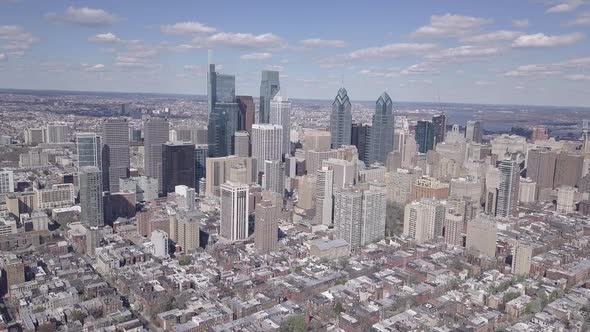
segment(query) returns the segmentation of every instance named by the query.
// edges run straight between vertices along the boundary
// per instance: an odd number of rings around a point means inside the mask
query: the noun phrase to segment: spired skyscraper
[[[392,110],[392,101],[389,95],[385,91],[376,102],[376,108],[373,116],[372,127],[370,133],[369,156],[368,160],[369,164],[376,162],[385,163],[389,153],[393,151],[394,123],[394,118]]]
[[[127,177],[130,166],[129,137],[129,127],[127,119],[119,118],[110,118],[103,121],[103,149],[102,154],[103,166],[102,170],[103,174],[103,187],[105,191],[115,192],[119,192],[119,179]]]
[[[332,110],[330,120],[330,127],[332,143],[332,147],[333,149],[341,147],[343,145],[350,145],[351,141],[352,119],[351,108],[351,104],[345,88],[340,88],[332,105]]]
[[[226,156],[231,154],[232,140],[232,136],[238,129],[239,114],[240,110],[239,106],[235,99],[235,75],[226,75],[215,72],[215,64],[209,64],[208,79],[208,109],[209,113],[208,126],[208,133],[209,155],[212,157],[219,157]]]
[[[270,103],[272,99],[276,96],[280,89],[279,75],[278,71],[263,70],[262,72],[260,90],[259,120],[257,121],[260,123],[269,123],[270,119]]]

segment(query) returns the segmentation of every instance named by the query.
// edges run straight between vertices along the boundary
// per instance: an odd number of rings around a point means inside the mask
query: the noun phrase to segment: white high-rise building
[[[327,167],[334,171],[333,182],[334,188],[338,189],[347,187],[355,184],[356,174],[356,164],[352,162],[345,160],[341,159],[329,158],[328,160],[324,160],[322,164],[323,167]]]
[[[325,166],[321,169],[316,171],[316,216],[319,222],[324,225],[329,225],[332,223],[333,209],[333,179],[334,171]]]
[[[557,202],[557,212],[568,213],[574,212],[576,208],[575,203],[575,197],[577,189],[567,186],[563,186],[558,189]]]
[[[269,123],[282,126],[283,130],[282,155],[290,154],[291,150],[290,136],[290,132],[291,102],[288,98],[276,95],[270,103],[270,119]]]
[[[469,250],[475,250],[489,257],[495,257],[497,234],[497,226],[495,221],[493,218],[486,215],[480,215],[473,220],[467,223],[466,238],[466,248]]]
[[[519,197],[519,202],[524,204],[533,203],[535,202],[536,198],[536,182],[529,178],[521,178],[520,180]]]
[[[177,244],[181,246],[183,252],[190,252],[196,250],[200,245],[200,220],[203,215],[199,211],[183,209],[179,209],[179,211],[174,218],[176,218],[175,229],[171,230],[171,234],[175,234]]]
[[[481,125],[479,121],[467,121],[465,135],[467,142],[481,143],[482,141],[482,132]]]
[[[249,186],[247,185],[230,182],[226,182],[220,186],[221,196],[221,220],[220,235],[228,240],[233,241],[245,240],[248,236],[248,219],[249,197]]]
[[[9,170],[0,170],[0,194],[14,192],[14,178],[13,171]]]
[[[46,126],[45,131],[45,143],[64,143],[69,141],[70,133],[69,125],[64,123],[54,123]]]
[[[361,244],[365,245],[382,240],[385,236],[386,208],[387,200],[385,191],[379,190],[365,190],[363,193],[362,218],[362,231]]]
[[[282,160],[283,140],[283,128],[281,125],[265,124],[253,124],[252,129],[252,157],[256,159],[259,173],[264,171],[264,160]]]
[[[278,160],[265,160],[264,163],[264,174],[263,189],[265,190],[274,192],[282,196],[284,195],[285,185],[285,167],[284,163]]]
[[[183,197],[183,201],[185,202],[180,206],[189,210],[194,210],[195,208],[195,202],[196,196],[195,189],[189,187],[185,185],[177,185],[179,186],[175,186],[175,193]]]
[[[511,272],[516,275],[528,275],[530,272],[532,257],[532,245],[519,241],[513,246],[512,251],[512,259]]]
[[[151,241],[154,247],[154,256],[160,258],[169,258],[168,241],[168,234],[162,230],[157,229],[152,232],[151,237]]]
[[[404,224],[403,235],[414,240],[418,243],[422,243],[443,235],[442,231],[444,223],[447,203],[446,202],[428,198],[424,198],[424,199],[407,204],[405,208],[404,219]]]

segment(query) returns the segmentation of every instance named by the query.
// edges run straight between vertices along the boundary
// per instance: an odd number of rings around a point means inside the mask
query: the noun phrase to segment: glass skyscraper
[[[330,120],[330,127],[332,143],[332,148],[338,148],[344,145],[350,145],[351,141],[352,119],[351,108],[351,104],[345,88],[340,88],[336,97],[332,105],[332,110]]]
[[[239,112],[239,106],[236,102],[235,97],[235,76],[231,75],[218,74],[215,70],[215,65],[210,63],[208,74],[208,104],[209,108],[208,131],[209,157],[222,157],[232,154],[232,136],[238,130]]]
[[[276,96],[280,89],[279,72],[277,71],[264,70],[262,73],[260,89],[259,114],[259,123],[269,123],[270,119],[270,103],[272,99]]]
[[[435,137],[434,138],[435,133],[434,126],[432,122],[427,120],[419,120],[416,127],[415,134],[416,142],[419,146],[418,152],[425,153],[433,149]]]
[[[393,150],[394,118],[392,108],[392,101],[389,95],[385,91],[376,102],[375,112],[373,116],[371,132],[370,131],[369,158],[369,164],[376,162],[385,163],[389,153]]]
[[[76,138],[78,158],[78,167],[93,166],[102,169],[101,146],[101,138],[95,133],[77,133]]]

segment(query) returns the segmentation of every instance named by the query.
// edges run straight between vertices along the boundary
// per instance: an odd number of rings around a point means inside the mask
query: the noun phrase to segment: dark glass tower
[[[332,110],[330,120],[330,127],[332,144],[332,148],[338,148],[344,145],[351,145],[352,116],[351,111],[351,104],[345,88],[340,88],[332,105]]]
[[[384,164],[389,154],[393,149],[394,119],[392,108],[392,101],[389,95],[385,91],[376,102],[375,112],[373,116],[369,148],[369,165],[375,162],[379,162]]]
[[[195,148],[193,144],[186,142],[169,142],[163,145],[162,154],[162,168],[163,179],[162,184],[164,193],[174,192],[177,185],[185,185],[192,188],[195,188]]]
[[[209,157],[223,157],[232,154],[232,139],[235,132],[238,131],[238,118],[239,108],[237,103],[217,103],[209,115],[208,131],[209,153]]]
[[[444,142],[446,134],[446,116],[443,112],[443,114],[437,115],[432,118],[434,129],[435,145]]]
[[[357,147],[358,155],[360,160],[366,163],[368,162],[368,148],[370,137],[371,125],[367,124],[353,124],[351,133],[351,144]]]
[[[262,73],[260,89],[259,123],[269,123],[270,119],[270,101],[276,96],[280,89],[279,72],[277,71],[264,70]]]
[[[434,145],[434,141],[435,137],[434,136],[435,132],[434,130],[434,126],[432,122],[427,120],[418,120],[415,132],[416,143],[419,145],[418,150],[421,153],[425,153],[428,151],[433,149]]]
[[[238,130],[241,131],[247,131],[251,134],[252,126],[255,122],[255,106],[254,101],[252,96],[236,96],[236,101],[238,104],[239,109]]]

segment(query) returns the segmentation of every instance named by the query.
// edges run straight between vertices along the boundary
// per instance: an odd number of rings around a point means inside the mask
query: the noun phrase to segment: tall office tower
[[[102,154],[101,137],[94,133],[77,133],[76,136],[77,151],[78,157],[78,168],[89,166],[93,166],[102,169]]]
[[[414,159],[418,150],[418,145],[414,135],[408,135],[406,138],[403,152],[401,164],[403,168],[412,168],[415,166]]]
[[[529,178],[521,178],[520,180],[519,191],[519,202],[523,204],[535,203],[536,199],[536,183]]]
[[[547,140],[549,137],[547,130],[545,127],[533,127],[531,130],[531,141],[534,143],[540,140]]]
[[[331,144],[331,135],[330,131],[324,130],[308,129],[304,131],[303,150],[326,151],[330,150]]]
[[[466,127],[465,136],[467,142],[480,143],[482,142],[482,134],[481,123],[478,121],[469,120],[471,121],[467,121]]]
[[[416,180],[412,186],[411,196],[413,201],[420,200],[423,198],[427,198],[446,199],[449,197],[449,190],[450,192],[449,184],[442,182],[435,178],[427,176],[422,176]]]
[[[531,245],[524,242],[518,241],[513,245],[512,252],[512,259],[511,272],[516,275],[528,275],[530,272],[532,257],[533,249]]]
[[[527,163],[526,161],[527,176],[537,183],[537,191],[547,188],[554,189],[555,166],[556,167],[557,154],[547,149],[530,149],[527,154]]]
[[[314,174],[315,170],[321,169],[323,161],[332,158],[338,158],[338,151],[336,150],[319,151],[311,150],[306,150],[305,153],[305,168],[308,174]]]
[[[168,141],[169,131],[169,124],[167,120],[159,117],[150,117],[144,121],[144,162],[145,174],[149,177],[158,179],[159,187],[160,191],[162,188],[162,146]]]
[[[43,128],[28,128],[24,130],[24,136],[25,144],[35,146],[41,143],[45,143],[45,136]]]
[[[9,193],[14,192],[14,175],[12,170],[4,170],[0,169],[0,194]]]
[[[103,168],[102,166],[103,176],[103,187],[105,191],[115,192],[119,191],[119,178],[127,178],[130,165],[129,136],[129,125],[127,119],[117,118],[104,119],[103,126],[103,132],[102,137],[103,143],[102,154]]]
[[[575,203],[575,196],[578,189],[571,187],[567,186],[563,186],[558,189],[557,202],[557,211],[563,213],[569,213],[574,212],[576,208]]]
[[[556,161],[554,181],[554,188],[559,188],[563,186],[568,186],[573,187],[577,185],[582,176],[584,164],[584,159],[581,154],[577,154],[569,153],[563,151],[557,155]]]
[[[239,131],[234,133],[233,142],[233,155],[241,157],[250,157],[250,134],[246,131]]]
[[[199,144],[195,146],[195,152],[194,150],[195,156],[195,180],[196,190],[200,195],[206,189],[199,186],[199,182],[202,178],[206,178],[206,162],[208,154],[208,144]]]
[[[200,243],[199,232],[200,234],[200,219],[204,216],[201,212],[193,210],[179,209],[176,215],[176,228],[174,232],[176,235],[176,242],[181,247],[183,252],[191,252],[195,250],[199,247]]]
[[[169,257],[168,242],[168,234],[162,230],[156,228],[151,234],[151,243],[153,244],[154,256],[160,258],[165,259]]]
[[[373,117],[368,148],[369,148],[369,156],[368,161],[370,165],[375,162],[379,162],[385,164],[388,154],[393,151],[394,125],[394,118],[392,108],[392,101],[389,95],[385,92],[383,92],[376,102],[375,112]]]
[[[500,185],[500,172],[498,168],[490,166],[488,170],[486,171],[485,182],[486,191],[484,199],[485,209],[485,213],[489,215],[496,216],[497,212],[497,207],[498,193]]]
[[[495,257],[496,250],[497,228],[495,220],[486,215],[480,215],[473,220],[467,223],[466,238],[466,248],[470,250],[475,250],[489,257]]]
[[[306,175],[297,178],[297,207],[298,207],[304,210],[309,210],[314,208],[315,199],[316,191],[316,176],[310,175]]]
[[[233,156],[226,156],[228,157],[212,158],[207,158],[206,165],[206,172],[207,170],[205,193],[212,195],[219,196],[219,186],[231,178],[232,169],[241,166],[244,168],[243,176],[247,178],[245,184],[256,183],[258,176],[256,160],[252,158],[248,158]]]
[[[481,201],[483,186],[482,182],[478,179],[470,177],[466,178],[460,177],[462,178],[455,178],[451,179],[450,186],[450,190],[449,197],[457,199],[461,199],[465,197],[469,197],[471,201],[477,202]]]
[[[220,186],[221,196],[221,218],[220,235],[230,241],[236,241],[248,239],[248,218],[249,196],[249,187],[246,185],[230,182],[226,182]]]
[[[263,189],[265,190],[274,192],[282,196],[284,195],[285,187],[285,164],[279,160],[264,160],[264,182]]]
[[[496,215],[502,217],[516,216],[517,212],[520,177],[520,168],[516,161],[512,160],[502,160],[499,165],[498,168],[500,172],[500,183],[498,191],[498,197],[497,202]]]
[[[318,222],[324,225],[329,225],[332,223],[333,207],[333,183],[334,171],[325,166],[324,165],[321,169],[316,171],[316,195],[315,199],[316,207],[316,215]]]
[[[195,188],[195,153],[193,144],[186,142],[168,142],[163,145],[162,152],[162,192],[166,194],[166,193],[174,192],[176,185],[185,185],[192,188]]]
[[[444,113],[437,115],[433,116],[432,121],[434,127],[434,131],[435,145],[444,142],[446,137],[446,132],[447,122],[446,115]]]
[[[400,205],[404,205],[411,201],[412,187],[416,180],[422,176],[422,171],[419,169],[401,169],[401,168],[392,173],[391,180],[388,184],[389,200]]]
[[[432,122],[427,120],[419,120],[416,127],[415,132],[415,139],[418,146],[418,152],[422,153],[426,153],[434,148],[435,132],[434,126]]]
[[[215,71],[215,64],[209,63],[209,69],[207,77],[208,89],[208,112],[211,113],[218,103],[233,103],[235,100],[235,75],[220,74]]]
[[[422,243],[433,239],[439,236],[442,236],[442,231],[445,218],[446,207],[446,203],[447,202],[429,198],[424,198],[424,199],[407,204],[405,208],[403,235],[414,240],[418,243]]]
[[[322,162],[322,167],[327,167],[334,171],[333,180],[333,185],[335,189],[344,188],[355,184],[356,174],[356,165],[352,162],[346,160],[340,159],[330,158]]]
[[[232,153],[232,139],[234,134],[238,128],[238,118],[239,108],[237,103],[229,102],[217,102],[209,115],[208,128],[208,135],[209,153],[210,157],[221,157],[233,154]]]
[[[352,116],[351,111],[351,104],[345,88],[340,88],[334,101],[332,104],[332,109],[330,119],[330,127],[332,143],[332,147],[333,149],[341,147],[343,145],[351,145]]]
[[[464,233],[464,217],[462,213],[451,208],[446,210],[445,217],[443,225],[443,233],[445,241],[447,244],[458,247],[462,246],[463,241],[462,236],[463,231]]]
[[[283,138],[283,128],[281,125],[267,124],[254,124],[252,128],[252,157],[257,160],[258,168],[258,173],[259,173],[264,171],[264,160],[282,160]]]
[[[283,129],[282,156],[286,154],[291,154],[291,150],[290,133],[291,123],[290,119],[291,115],[291,102],[288,98],[276,95],[270,103],[270,116],[269,123],[277,125],[281,125]]]
[[[255,247],[258,252],[262,254],[266,254],[277,250],[278,246],[278,219],[280,218],[281,208],[277,202],[282,200],[283,197],[273,192],[274,199],[263,199],[260,203],[256,204],[255,211],[255,228],[254,233]]]
[[[238,105],[239,110],[238,117],[238,131],[246,131],[251,134],[252,125],[255,123],[255,104],[252,96],[236,96],[236,102]]]
[[[259,108],[259,114],[258,123],[270,123],[270,103],[280,90],[279,73],[278,71],[263,70],[261,77]]]
[[[385,236],[386,213],[387,196],[385,191],[377,189],[363,190],[362,214],[361,245],[365,245],[383,240]]]
[[[85,226],[90,227],[104,226],[103,195],[101,172],[98,167],[92,166],[85,166],[80,168],[79,179],[79,189],[81,213],[80,220]]]
[[[371,133],[371,124],[361,124],[353,123],[351,130],[351,144],[356,146],[359,155],[359,159],[367,164],[369,161],[369,145]]]
[[[65,123],[55,123],[46,125],[45,134],[45,143],[64,143],[69,141],[70,134],[69,125]]]

